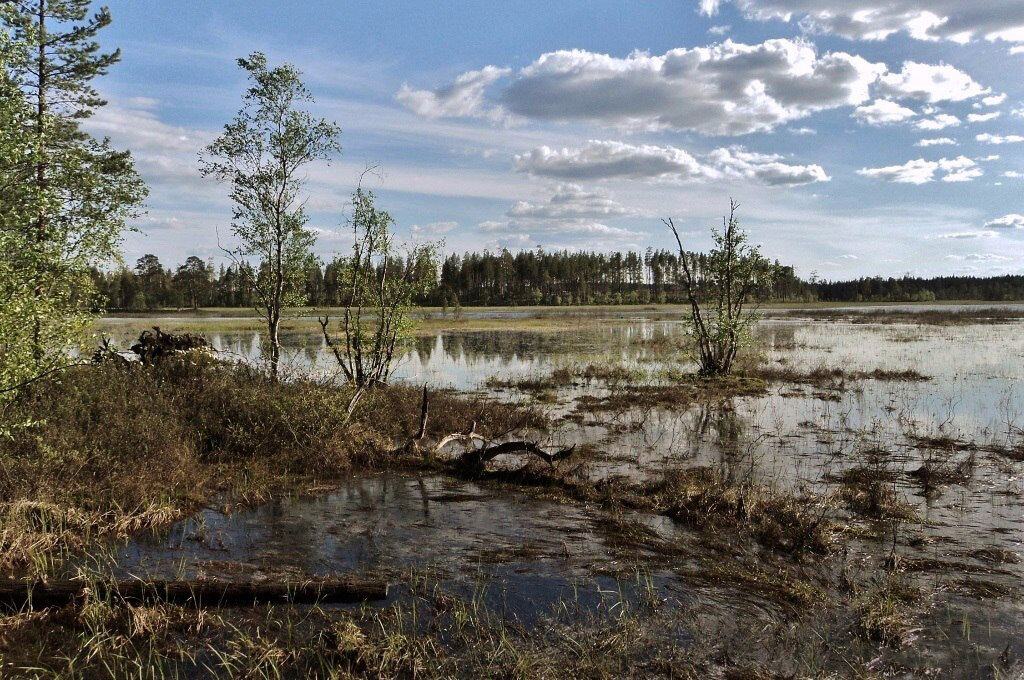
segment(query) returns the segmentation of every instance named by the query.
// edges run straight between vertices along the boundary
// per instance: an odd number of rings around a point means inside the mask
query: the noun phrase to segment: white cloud
[[[976,135],[976,140],[979,142],[998,145],[1024,142],[1024,136],[1018,135],[1006,135],[1004,136],[984,133]]]
[[[773,20],[798,21],[808,31],[831,33],[851,39],[882,40],[896,32],[903,32],[919,40],[948,40],[964,43],[980,39],[1024,43],[1024,5],[1016,0],[975,0],[967,6],[963,0],[816,0],[701,0],[700,9],[705,15],[714,15],[723,2],[732,2],[748,18],[761,21]]]
[[[1007,93],[1001,93],[996,95],[992,95],[984,98],[981,100],[980,104],[986,106],[997,106],[1003,103],[1007,98]]]
[[[796,165],[784,163],[782,156],[754,153],[739,146],[715,149],[698,159],[685,150],[673,146],[635,145],[614,141],[589,140],[582,147],[555,149],[544,146],[514,157],[517,170],[537,175],[565,179],[605,179],[619,177],[656,179],[660,178],[678,181],[698,181],[728,178],[741,179],[772,186],[805,184],[830,180],[827,174],[819,165]]]
[[[458,223],[454,221],[442,221],[429,223],[423,226],[415,224],[410,226],[410,233],[413,238],[441,236],[454,230],[458,227]]]
[[[986,94],[991,91],[975,81],[969,75],[950,65],[942,63],[937,65],[906,61],[899,73],[888,73],[881,76],[880,81],[882,91],[890,96],[899,97],[910,97],[933,103],[948,101],[958,102]]]
[[[1001,217],[997,218],[985,223],[983,226],[986,229],[1024,229],[1024,215],[1018,214],[1008,214]]]
[[[711,134],[738,134],[766,131],[821,110],[862,103],[868,99],[870,87],[885,70],[884,64],[871,63],[861,57],[839,52],[818,55],[812,44],[801,40],[780,39],[749,45],[728,40],[711,46],[673,49],[660,56],[637,51],[623,58],[576,49],[546,53],[522,69],[500,95],[504,108],[514,115],[543,120],[583,120],[632,129],[689,129]],[[483,87],[476,88],[466,105],[447,105],[462,80],[475,81],[476,74],[498,72],[485,70],[466,73],[449,86],[433,91],[413,90],[407,86],[398,95],[409,108],[423,115],[478,115],[489,108],[475,95],[483,93]]]
[[[1016,171],[1007,171],[1003,173],[1004,177],[1015,179],[1019,179],[1024,178],[1024,173]]]
[[[713,168],[729,177],[746,179],[770,186],[789,186],[830,181],[830,178],[820,165],[791,165],[782,162],[783,156],[772,154],[763,154],[746,151],[743,147],[718,148],[706,156]]]
[[[715,135],[734,135],[770,131],[783,124],[804,118],[816,112],[847,106],[859,107],[856,115],[870,124],[902,121],[915,115],[912,110],[891,100],[911,98],[930,103],[965,101],[992,92],[952,65],[905,61],[899,72],[889,72],[888,67],[845,52],[818,53],[809,40],[781,38],[751,45],[728,40],[708,46],[672,49],[660,55],[636,51],[623,58],[579,49],[547,52],[517,71],[489,104],[484,88],[512,71],[492,66],[464,73],[450,84],[435,90],[415,90],[405,84],[396,97],[410,109],[424,116],[488,117],[504,121],[508,116],[549,121],[585,121],[631,130],[692,130]]]
[[[670,175],[684,179],[697,179],[705,177],[705,170],[701,163],[685,150],[674,147],[649,145],[634,145],[613,141],[589,140],[580,148],[553,149],[546,146],[536,148],[525,154],[515,156],[515,165],[517,170],[543,176],[567,179],[596,179],[614,177],[648,178]]]
[[[967,115],[968,122],[986,122],[997,119],[1001,116],[1001,112],[996,111],[983,114],[976,114],[972,113]]]
[[[880,99],[871,103],[857,107],[852,115],[868,125],[884,125],[902,122],[917,115],[914,111],[890,100]]]
[[[477,226],[480,233],[501,237],[496,244],[521,246],[531,243],[543,242],[550,247],[553,242],[576,243],[572,246],[599,249],[616,247],[628,243],[638,243],[644,233],[630,229],[606,224],[607,220],[638,215],[639,211],[623,206],[603,191],[588,191],[575,184],[560,184],[551,188],[550,194],[540,201],[517,200],[501,219],[482,222]]]
[[[434,90],[417,90],[404,83],[395,98],[408,109],[426,118],[453,117],[479,117],[500,121],[508,118],[500,106],[491,106],[486,103],[484,93],[486,88],[499,79],[511,73],[511,69],[487,66],[482,69],[463,73],[451,83]]]
[[[999,236],[998,232],[990,230],[986,230],[982,231],[956,232],[937,235],[933,238],[940,239],[953,239],[960,240],[986,238],[994,238]]]
[[[922,120],[915,124],[919,130],[934,131],[945,129],[951,127],[958,127],[961,123],[960,119],[953,115],[949,114],[940,114],[928,119]]]
[[[1024,45],[1019,45],[1012,47],[1009,51],[1009,55],[1015,55],[1024,54]]]
[[[971,253],[969,254],[960,255],[954,254],[946,255],[944,259],[955,261],[984,262],[998,262],[1011,260],[1013,258],[991,253]]]
[[[161,102],[153,99],[139,97],[120,102],[113,102],[96,110],[95,114],[84,123],[87,129],[101,136],[110,136],[134,151],[175,152],[197,152],[215,137],[208,132],[170,125],[161,121],[155,113]]]
[[[859,175],[897,183],[908,183],[918,185],[934,181],[936,175],[941,174],[941,180],[945,182],[967,182],[983,175],[983,170],[972,160],[963,155],[953,159],[944,158],[937,161],[931,161],[923,159],[911,160],[904,164],[877,168],[863,168],[857,171]]]
[[[926,147],[944,145],[957,145],[956,140],[948,137],[943,137],[941,138],[931,138],[921,139],[916,142],[914,146],[921,147]]]
[[[518,200],[505,215],[516,218],[553,219],[599,218],[605,219],[635,214],[635,211],[628,209],[617,202],[605,193],[599,191],[589,192],[574,184],[563,184],[555,187],[553,192],[546,202],[537,204]]]
[[[790,128],[789,131],[792,134],[799,136],[806,136],[817,135],[817,130],[807,127],[800,127],[798,128]]]
[[[727,25],[717,25],[710,27],[707,31],[708,34],[721,36],[726,34],[731,31],[731,26]]]

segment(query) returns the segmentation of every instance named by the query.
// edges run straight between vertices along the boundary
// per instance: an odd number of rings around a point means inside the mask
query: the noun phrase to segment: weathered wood
[[[102,599],[110,598],[139,603],[165,602],[196,607],[235,606],[282,603],[302,604],[321,603],[353,603],[387,599],[388,583],[381,581],[348,579],[343,580],[294,582],[290,583],[274,582],[160,581],[124,580],[90,582],[73,580],[38,582],[11,580],[0,580],[0,607],[18,610],[30,605],[35,608],[65,605],[83,597],[87,591]]]
[[[439,454],[449,444],[457,442],[470,446],[455,459],[458,465],[470,468],[476,468],[501,455],[527,453],[537,456],[551,465],[571,456],[575,450],[575,445],[552,452],[546,451],[535,442],[523,441],[509,441],[490,446],[490,440],[477,433],[475,420],[467,431],[445,434],[432,448],[422,449],[421,442],[426,438],[429,409],[429,398],[427,386],[423,385],[418,432],[392,451],[396,454],[423,451],[427,457]],[[478,441],[482,446],[476,447]]]
[[[575,445],[549,453],[533,442],[521,441],[511,441],[487,447],[472,449],[463,453],[459,460],[459,465],[478,466],[498,456],[513,453],[529,453],[537,456],[551,465],[572,455],[575,449]]]

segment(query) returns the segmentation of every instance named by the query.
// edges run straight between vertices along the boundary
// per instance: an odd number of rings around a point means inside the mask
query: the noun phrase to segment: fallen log
[[[349,579],[345,580],[261,583],[257,582],[179,581],[107,580],[93,582],[74,580],[39,582],[12,580],[0,580],[0,608],[19,610],[30,605],[35,608],[66,605],[82,598],[88,593],[99,599],[118,599],[132,603],[149,604],[164,602],[194,607],[247,606],[262,604],[354,603],[387,599],[388,585],[382,581]]]
[[[509,441],[499,444],[483,448],[472,449],[463,453],[457,461],[461,465],[472,467],[482,466],[486,462],[501,455],[515,453],[528,453],[537,456],[551,465],[572,455],[576,449],[575,445],[552,452],[545,451],[537,443],[524,441]]]
[[[575,450],[575,445],[550,452],[542,448],[536,442],[524,441],[508,441],[492,445],[489,439],[477,433],[475,420],[466,431],[450,433],[441,437],[433,447],[424,448],[422,444],[427,434],[427,426],[429,415],[429,401],[428,388],[424,384],[422,391],[419,426],[416,434],[412,436],[402,445],[394,449],[392,453],[421,452],[428,457],[440,454],[448,445],[457,442],[469,447],[455,458],[455,463],[462,468],[480,468],[487,462],[499,456],[507,454],[532,454],[552,465],[571,456]]]

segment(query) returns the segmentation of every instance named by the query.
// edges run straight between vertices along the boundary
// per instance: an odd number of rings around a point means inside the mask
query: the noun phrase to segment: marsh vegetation
[[[282,377],[275,382],[253,367],[262,357],[258,331],[206,331],[215,349],[146,365],[108,360],[41,383],[6,408],[20,420],[38,422],[5,442],[4,554],[7,574],[30,579],[173,579],[268,583],[373,575],[393,583],[387,601],[357,605],[210,607],[90,597],[62,609],[25,610],[5,618],[0,650],[15,676],[103,674],[109,668],[145,675],[440,677],[460,675],[635,677],[879,676],[910,672],[1011,678],[1019,669],[1021,466],[1021,335],[1016,321],[943,325],[907,322],[908,309],[871,323],[773,316],[754,327],[753,347],[727,379],[706,379],[681,355],[686,323],[660,312],[584,316],[557,331],[517,330],[458,331],[416,336],[398,361],[392,386],[372,391],[343,427],[352,390],[315,327],[282,336]],[[572,454],[551,463],[532,455],[499,456],[475,467],[457,464],[464,445],[447,445],[433,455],[403,445],[420,430],[423,383],[431,385],[425,443],[472,430],[490,445],[513,439]],[[112,322],[117,346],[160,319]]]

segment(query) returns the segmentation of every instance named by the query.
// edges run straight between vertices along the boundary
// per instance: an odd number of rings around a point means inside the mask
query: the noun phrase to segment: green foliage
[[[328,159],[340,150],[338,126],[296,107],[313,101],[295,68],[286,64],[269,70],[264,54],[257,52],[238,60],[239,67],[248,73],[251,85],[244,97],[244,104],[235,119],[225,126],[222,135],[206,148],[202,160],[202,173],[231,184],[230,196],[234,204],[232,230],[240,244],[226,253],[238,264],[256,260],[258,264],[252,268],[240,266],[239,271],[246,275],[268,325],[271,348],[271,373],[276,375],[280,352],[278,330],[283,306],[306,303],[303,289],[306,269],[313,258],[311,251],[316,236],[307,228],[308,218],[303,206],[304,169],[311,163]]]
[[[749,342],[753,325],[757,318],[757,303],[769,294],[777,267],[761,255],[758,246],[750,244],[747,234],[740,228],[736,216],[737,202],[730,203],[730,214],[723,219],[723,230],[711,229],[715,247],[703,258],[685,251],[672,219],[664,220],[676,237],[683,272],[682,281],[691,309],[691,331],[696,347],[695,357],[701,375],[709,377],[728,375],[739,350]]]
[[[345,301],[345,310],[340,323],[344,347],[332,339],[328,331],[328,317],[321,319],[324,335],[347,379],[359,387],[386,383],[391,376],[396,348],[409,337],[412,327],[409,312],[415,298],[424,295],[436,286],[439,244],[431,243],[413,245],[404,255],[399,252],[391,229],[394,222],[390,214],[376,207],[374,194],[359,187],[353,194],[350,224],[353,234],[352,256],[338,258],[335,263]],[[368,314],[368,309],[374,309],[375,315]]]
[[[88,19],[88,0],[40,0],[0,5],[2,84],[3,94],[0,115],[0,183],[5,199],[0,210],[0,292],[6,300],[0,323],[0,389],[9,388],[66,362],[68,349],[79,342],[97,304],[91,271],[96,267],[117,260],[125,222],[136,214],[148,190],[135,172],[130,154],[112,149],[108,140],[97,140],[80,130],[80,121],[104,104],[90,82],[119,60],[119,52],[101,54],[94,36],[111,21],[105,9]]]

